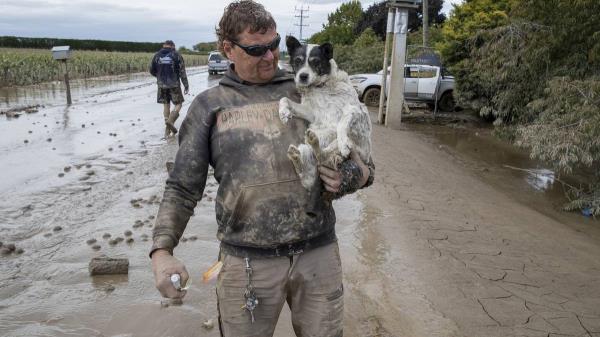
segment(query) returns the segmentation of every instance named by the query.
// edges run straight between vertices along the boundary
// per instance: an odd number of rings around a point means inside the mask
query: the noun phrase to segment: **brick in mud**
[[[91,276],[101,275],[128,274],[129,260],[125,258],[112,258],[104,256],[92,258],[89,264],[88,269]]]

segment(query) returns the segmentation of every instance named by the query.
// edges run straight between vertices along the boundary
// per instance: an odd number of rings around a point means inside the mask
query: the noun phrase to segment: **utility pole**
[[[387,82],[389,62],[389,48],[390,42],[393,39],[394,27],[395,9],[389,5],[388,9],[387,26],[385,43],[384,52],[384,59],[382,75],[380,97],[379,107],[378,114],[378,124],[385,124],[384,115],[384,106],[386,101],[387,91]]]
[[[404,85],[406,50],[406,46],[408,27],[408,10],[418,8],[419,0],[389,0],[389,6],[395,8],[393,48],[392,52],[390,85],[386,108],[385,125],[393,129],[399,129],[401,125],[401,117],[404,105]]]
[[[308,6],[305,10],[303,4],[299,10],[296,6],[295,8],[295,12],[300,12],[300,15],[295,15],[295,17],[300,19],[300,23],[299,24],[295,24],[295,26],[299,26],[299,39],[302,43],[303,41],[303,36],[302,31],[303,33],[303,27],[308,27],[308,24],[304,24],[304,19],[309,17],[306,15],[304,15],[304,13],[309,11],[309,7]]]
[[[423,0],[423,5],[422,9],[423,13],[422,20],[423,18],[423,47],[428,47],[429,33],[429,25],[428,0]]]

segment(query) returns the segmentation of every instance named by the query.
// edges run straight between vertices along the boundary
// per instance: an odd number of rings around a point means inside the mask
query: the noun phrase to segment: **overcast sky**
[[[139,0],[0,0],[0,12],[2,16],[0,23],[0,35],[7,35],[31,37],[49,37],[154,42],[173,39],[179,47],[183,45],[189,47],[198,42],[216,41],[214,28],[223,12],[224,7],[231,1],[225,0],[171,0],[167,1]],[[321,29],[329,14],[345,1],[335,0],[264,0],[260,2],[273,14],[278,25],[278,30],[282,35],[287,34],[299,35],[299,19],[294,16],[301,14],[294,9],[308,9],[304,23],[309,26],[303,28],[303,37],[306,38]],[[445,0],[444,12],[449,13],[452,3],[458,3],[463,0]],[[376,0],[361,0],[364,10]]]

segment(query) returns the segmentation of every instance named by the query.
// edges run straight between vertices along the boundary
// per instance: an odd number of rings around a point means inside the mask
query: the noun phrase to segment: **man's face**
[[[238,76],[243,80],[253,83],[265,83],[270,81],[274,76],[278,66],[279,54],[279,48],[273,51],[269,50],[262,56],[253,56],[249,55],[239,46],[235,45],[230,41],[224,41],[223,46],[225,52],[227,56],[235,65],[235,70]],[[245,46],[260,45],[270,45],[277,36],[275,29],[270,29],[262,33],[260,32],[250,33],[248,28],[238,36],[237,43]]]

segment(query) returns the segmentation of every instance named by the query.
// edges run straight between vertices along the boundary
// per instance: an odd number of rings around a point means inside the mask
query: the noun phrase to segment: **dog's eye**
[[[303,58],[299,56],[300,57],[296,57],[294,60],[294,62],[297,64],[299,64],[303,63],[304,59]]]

